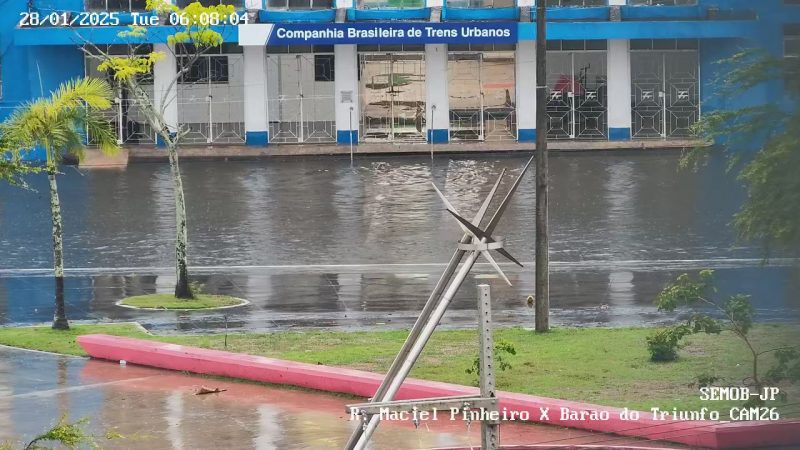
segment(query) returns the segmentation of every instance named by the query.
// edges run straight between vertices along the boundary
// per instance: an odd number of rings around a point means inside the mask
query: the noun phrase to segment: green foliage
[[[721,322],[704,314],[693,314],[688,320],[686,325],[689,331],[689,334],[705,333],[706,334],[719,334],[723,331],[723,326]]]
[[[0,181],[4,181],[13,186],[16,186],[25,189],[30,189],[23,177],[26,174],[33,173],[37,173],[41,171],[40,167],[30,165],[24,163],[19,160],[19,154],[12,156],[12,159],[6,159],[2,156],[0,156]]]
[[[229,19],[235,12],[235,8],[230,5],[220,5],[204,6],[198,2],[194,2],[182,9],[164,0],[148,0],[145,8],[163,15],[174,14],[181,17],[182,21],[176,32],[168,36],[168,43],[172,46],[179,45],[190,46],[193,50],[195,57],[209,49],[217,47],[223,44],[223,36],[212,28],[209,17],[218,17],[221,24],[227,23]],[[154,64],[166,56],[163,52],[151,52],[145,55],[139,55],[133,52],[129,55],[121,56],[105,55],[98,67],[99,71],[112,73],[115,80],[128,83],[132,82],[141,76],[152,73]],[[145,38],[148,31],[146,27],[131,25],[125,31],[118,33],[119,37],[128,42],[138,42]]]
[[[169,103],[168,99],[162,98],[160,102],[140,86],[140,81],[152,73],[156,63],[166,57],[166,53],[157,51],[141,54],[141,42],[145,42],[150,31],[147,27],[133,25],[118,34],[119,39],[128,44],[128,55],[118,56],[109,54],[95,46],[89,54],[101,61],[97,70],[112,74],[115,80],[136,98],[148,122],[166,144],[170,152],[177,148],[183,137],[188,133],[188,129],[180,129],[179,124],[167,123],[164,110],[165,105]],[[164,17],[171,15],[179,19],[174,27],[175,31],[166,38],[171,52],[179,57],[180,67],[170,84],[174,85],[196,62],[204,53],[223,44],[223,36],[213,27],[230,23],[230,19],[236,12],[232,5],[219,5],[204,6],[198,1],[181,8],[165,0],[147,0],[146,9]]]
[[[777,383],[781,381],[800,382],[800,346],[782,347],[758,351],[749,334],[754,324],[754,309],[749,295],[740,294],[733,295],[720,303],[706,295],[717,291],[713,279],[713,270],[703,270],[696,279],[686,274],[680,275],[675,282],[665,288],[657,297],[656,303],[660,311],[673,311],[680,306],[692,306],[700,304],[713,308],[725,318],[719,321],[706,314],[694,313],[685,324],[679,324],[659,331],[647,337],[647,347],[653,361],[673,361],[677,359],[682,339],[690,335],[699,333],[718,334],[726,330],[732,332],[739,340],[745,344],[750,353],[749,365],[751,372],[746,379],[757,389],[761,389],[765,382]],[[775,364],[762,376],[759,366],[762,355],[775,352]],[[703,376],[697,380],[701,386],[710,379],[717,381],[717,377]],[[744,406],[760,406],[762,402],[754,397]]]
[[[36,100],[25,104],[16,109],[0,126],[0,153],[8,152],[18,157],[20,152],[38,147],[46,149],[48,168],[53,169],[60,159],[63,151],[81,158],[85,147],[84,134],[87,130],[102,151],[109,154],[117,151],[118,147],[113,127],[103,115],[102,111],[110,108],[113,94],[109,85],[103,80],[91,78],[84,78],[63,83],[50,97]]]
[[[73,449],[82,444],[88,445],[94,448],[97,447],[92,436],[84,431],[84,427],[88,422],[86,418],[69,424],[65,416],[60,419],[59,423],[49,430],[31,440],[25,448],[26,450],[43,449],[49,448],[40,444],[43,442],[54,442]]]
[[[777,383],[783,381],[800,382],[800,351],[796,348],[783,348],[775,351],[776,364],[768,370],[765,379],[771,383]]]
[[[800,76],[800,58],[777,58],[761,52],[749,50],[719,62],[721,75],[715,83],[722,98],[740,94],[767,81],[783,81],[787,98],[791,105],[787,108],[779,104],[767,103],[734,110],[718,111],[705,114],[696,127],[695,132],[709,140],[721,144],[729,156],[729,170],[735,171],[747,189],[747,199],[733,219],[739,240],[762,242],[768,257],[772,248],[800,249],[800,177],[796,176],[795,169],[800,166]],[[706,147],[692,150],[684,155],[681,166],[698,168],[707,160],[710,150]]]
[[[495,342],[493,356],[496,369],[501,372],[512,369],[512,366],[507,359],[517,354],[516,348],[510,342],[500,339]],[[474,358],[471,366],[465,370],[465,373],[478,376],[480,375],[480,357],[478,356]],[[474,383],[478,383],[476,379]]]
[[[659,311],[664,311],[671,312],[681,306],[685,306],[694,304],[709,293],[714,291],[713,282],[713,271],[709,270],[704,270],[699,273],[697,281],[693,279],[687,274],[680,275],[674,283],[668,286],[657,296],[656,303]]]
[[[89,447],[87,448],[99,449],[101,448],[97,441],[97,436],[87,432],[85,428],[88,424],[88,419],[81,419],[75,422],[69,422],[66,416],[62,416],[57,424],[47,431],[36,437],[25,446],[23,450],[48,450],[54,448],[65,448],[72,449]],[[107,432],[104,437],[107,440],[123,438],[123,436],[115,432]],[[55,447],[44,445],[46,443],[51,443],[58,445]],[[7,445],[5,448],[12,449],[12,445]],[[0,446],[0,450],[5,447]]]
[[[98,65],[98,71],[112,73],[115,80],[124,82],[152,72],[154,64],[158,61],[166,57],[162,52],[151,52],[150,54],[142,56],[131,57],[125,56],[110,56]]]
[[[752,327],[754,310],[750,300],[750,296],[739,294],[730,297],[722,306],[724,311],[734,330],[737,334],[746,335]]]
[[[650,356],[651,361],[658,362],[667,362],[676,360],[678,357],[678,350],[682,347],[681,340],[686,336],[692,334],[691,328],[686,325],[677,325],[679,326],[669,327],[658,331],[646,338],[647,346]]]
[[[658,362],[675,361],[678,357],[678,351],[681,347],[681,340],[687,336],[699,333],[718,334],[724,329],[720,322],[705,314],[693,314],[686,323],[673,326],[659,331],[647,337],[646,342],[652,361]],[[695,279],[688,274],[682,274],[677,277],[676,281],[663,289],[657,296],[656,305],[659,311],[674,312],[678,307],[692,306],[700,302],[713,303],[706,297],[716,291],[713,282],[713,270],[702,270]]]
[[[203,283],[196,280],[189,282],[189,288],[191,293],[194,294],[201,294],[205,293],[205,287],[204,283]]]
[[[711,374],[703,373],[705,374],[698,375],[693,386],[695,385],[700,388],[705,387],[711,386],[720,380],[717,376]]]
[[[800,179],[796,171],[800,164],[800,115],[795,114],[786,124],[787,130],[771,138],[760,152],[741,170],[739,177],[748,188],[748,199],[734,218],[734,224],[741,238],[763,242],[768,252],[774,247],[800,248]]]

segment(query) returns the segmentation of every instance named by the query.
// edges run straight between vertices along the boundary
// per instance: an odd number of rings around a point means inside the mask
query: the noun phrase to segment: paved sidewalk
[[[349,145],[321,144],[286,144],[261,147],[239,145],[226,145],[204,146],[189,145],[180,147],[180,155],[183,160],[229,160],[300,156],[350,156],[351,149]],[[354,157],[373,155],[408,155],[433,153],[434,155],[509,152],[531,152],[535,150],[535,144],[514,142],[465,142],[445,144],[405,143],[361,143],[353,146]],[[651,151],[655,150],[692,148],[706,144],[700,140],[683,139],[677,140],[607,141],[549,141],[548,149],[557,152],[576,152],[622,150]],[[121,166],[127,163],[167,161],[167,155],[163,148],[146,145],[124,147],[122,154],[112,157],[104,157],[97,151],[87,151],[88,157],[80,164],[85,167]]]

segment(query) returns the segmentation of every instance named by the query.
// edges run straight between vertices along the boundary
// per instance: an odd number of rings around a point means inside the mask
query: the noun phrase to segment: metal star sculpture
[[[453,206],[437,187],[432,183],[436,192],[444,203],[449,213],[455,218],[465,234],[471,236],[472,243],[463,243],[459,242],[458,246],[459,250],[480,252],[493,267],[503,280],[510,286],[512,285],[497,263],[489,252],[489,250],[495,250],[508,259],[522,268],[524,266],[503,248],[503,242],[502,238],[495,239],[486,231],[479,228],[482,215],[476,217],[472,223],[468,221],[459,214]],[[488,205],[492,200],[495,190],[493,189],[484,201],[484,205]],[[495,185],[495,189],[502,180],[505,171],[504,169]]]
[[[476,262],[479,255],[483,256],[493,267],[506,283],[512,285],[490,253],[492,249],[521,267],[521,263],[503,248],[503,239],[499,237],[495,238],[492,234],[526,173],[534,161],[532,156],[509,190],[485,228],[480,228],[482,222],[505,174],[504,169],[471,222],[461,216],[436,186],[433,187],[446,206],[447,210],[457,221],[464,233],[451,260],[435,287],[402,348],[395,359],[387,374],[370,403],[388,404],[392,401],[460,287]],[[362,426],[356,428],[345,446],[345,449],[365,449],[380,420],[379,416],[361,412]]]

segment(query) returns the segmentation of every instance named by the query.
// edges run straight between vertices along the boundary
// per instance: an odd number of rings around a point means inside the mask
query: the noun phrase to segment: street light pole
[[[536,81],[537,85],[536,100],[537,127],[535,180],[536,188],[536,204],[535,287],[535,331],[540,332],[549,332],[549,242],[548,219],[548,153],[547,144],[548,118],[546,113],[547,99],[547,80],[546,57],[547,48],[546,33],[546,0],[537,0],[536,21],[537,32],[536,49]]]

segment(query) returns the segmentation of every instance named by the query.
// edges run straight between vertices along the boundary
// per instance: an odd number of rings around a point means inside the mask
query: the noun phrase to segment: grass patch
[[[644,339],[655,329],[649,328],[559,328],[550,333],[541,335],[518,327],[495,330],[495,338],[504,340],[515,346],[518,355],[506,358],[513,368],[497,374],[498,388],[503,390],[649,411],[654,405],[663,409],[696,410],[706,405],[725,413],[730,406],[741,406],[735,402],[702,402],[694,382],[699,374],[714,374],[722,379],[715,385],[737,385],[748,376],[748,351],[742,342],[727,331],[719,336],[697,335],[688,338],[678,361],[667,363],[650,363]],[[258,355],[303,362],[353,368],[384,373],[407,336],[407,331],[363,332],[297,332],[229,334],[227,349],[222,334],[190,336],[152,336],[131,325],[80,325],[65,333],[43,328],[0,328],[0,344],[77,355],[84,354],[74,341],[80,334],[103,333]],[[410,375],[416,378],[470,385],[474,383],[476,377],[465,372],[477,354],[477,332],[466,330],[436,332]],[[764,349],[786,345],[798,345],[800,330],[796,325],[758,325],[750,333],[756,345]],[[780,386],[789,394],[789,404],[800,400],[800,388],[793,386]],[[780,409],[782,417],[799,417],[798,408]],[[765,361],[761,365],[765,371],[770,364]]]
[[[150,294],[125,298],[119,303],[121,305],[146,309],[173,310],[188,310],[211,309],[238,305],[243,304],[243,300],[233,297],[221,295],[199,294],[195,294],[195,299],[179,299],[170,294]]]
[[[62,331],[54,330],[49,327],[18,327],[0,328],[0,344],[27,349],[77,356],[86,356],[86,354],[76,342],[78,336],[89,334],[104,334],[137,338],[147,338],[153,336],[143,331],[138,325],[127,323],[125,324],[90,325],[71,325],[69,330]]]

